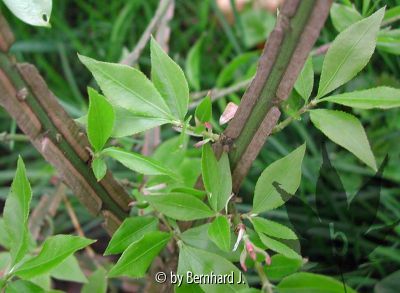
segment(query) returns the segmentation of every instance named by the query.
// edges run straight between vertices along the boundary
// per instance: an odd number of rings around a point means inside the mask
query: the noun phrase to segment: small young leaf
[[[10,193],[6,201],[3,214],[4,223],[8,236],[10,248],[10,252],[12,259],[12,265],[20,261],[24,257],[28,250],[29,240],[30,235],[28,229],[28,224],[29,208],[32,195],[30,184],[27,177],[24,163],[21,157],[18,158],[17,168],[14,179],[11,186]]]
[[[250,219],[257,233],[263,233],[270,236],[277,238],[286,239],[298,239],[295,233],[289,228],[283,225],[273,221],[258,217],[255,217]]]
[[[205,123],[203,122],[208,122],[211,120],[212,114],[212,105],[211,98],[207,95],[196,108],[195,112],[195,116],[200,122]]]
[[[303,263],[301,259],[297,259],[289,258],[283,255],[279,254],[276,254],[271,257],[271,265],[267,266],[266,266],[264,270],[268,278],[272,280],[279,280],[298,271],[301,267]]]
[[[376,171],[377,169],[376,162],[363,127],[359,120],[354,116],[345,112],[323,109],[310,110],[310,116],[312,123],[330,139],[334,142],[351,152],[366,164]]]
[[[151,74],[152,80],[162,97],[166,100],[167,104],[175,117],[180,121],[184,121],[188,109],[189,95],[189,88],[186,79],[182,70],[163,50],[153,37],[151,41],[150,47],[151,51]]]
[[[124,252],[120,258],[115,266],[113,266],[108,275],[108,277],[128,276],[134,278],[139,278],[144,276],[148,268],[154,259],[168,243],[172,236],[173,235],[164,232],[154,231],[146,234],[138,241],[131,244]]]
[[[200,284],[201,288],[206,292],[237,292],[241,289],[246,289],[248,286],[244,275],[239,271],[237,267],[227,260],[219,255],[185,245],[182,245],[179,257],[179,263],[183,262],[187,264],[189,270],[196,275],[206,275],[212,273],[216,275],[233,275],[234,282],[231,284],[217,284],[213,283],[205,284]],[[244,282],[239,282],[241,280]]]
[[[341,293],[345,292],[350,293],[356,293],[356,291],[349,287],[344,285],[342,281],[339,281],[330,277],[306,272],[300,272],[291,275],[285,278],[278,284],[277,288],[277,292],[281,293],[304,292],[314,292],[312,293],[326,292],[328,287],[330,293]]]
[[[184,221],[189,221],[193,220],[206,218],[210,217],[214,215],[213,211],[205,204],[200,200],[194,196],[187,194],[173,193],[168,194],[158,195],[152,195],[146,196],[146,200],[158,211],[173,219]]]
[[[142,237],[147,233],[157,230],[158,224],[158,220],[153,217],[131,217],[124,220],[124,221],[114,234],[108,245],[104,255],[116,254],[121,253],[131,244],[138,240]]]
[[[328,51],[324,59],[317,97],[320,98],[331,92],[351,79],[360,71],[365,67],[374,51],[376,43],[376,38],[384,13],[384,7],[369,17],[362,20],[350,26],[336,37]]]
[[[10,9],[13,14],[26,23],[34,26],[38,26],[51,27],[50,22],[49,24],[52,8],[52,0],[42,0],[38,1],[26,0],[3,0],[4,4]]]
[[[215,219],[211,224],[208,230],[208,235],[213,242],[222,250],[226,251],[230,251],[231,249],[231,235],[230,226],[228,221],[226,217],[222,216],[219,216],[215,218]]]
[[[88,281],[82,288],[82,289],[81,293],[106,293],[107,291],[107,272],[104,268],[100,267],[88,277]]]
[[[306,61],[306,62],[294,86],[296,90],[302,98],[306,101],[308,101],[312,91],[314,82],[314,75],[312,59],[310,56]]]
[[[153,159],[146,157],[136,153],[132,153],[115,147],[111,147],[103,150],[101,153],[104,156],[108,156],[113,158],[118,161],[126,167],[132,170],[145,175],[166,175],[176,179],[177,175],[173,171],[163,166],[159,163]]]
[[[84,274],[81,269],[77,260],[74,255],[70,255],[69,257],[60,264],[54,268],[49,272],[50,276],[56,279],[61,280],[71,281],[75,282],[84,283],[88,282]]]
[[[40,252],[38,255],[30,259],[17,268],[14,273],[21,278],[31,278],[46,273],[63,262],[71,255],[75,252],[91,244],[96,241],[72,235],[56,235],[46,239]]]
[[[300,184],[301,176],[301,167],[306,147],[304,144],[283,158],[272,163],[264,170],[258,179],[255,188],[253,203],[253,213],[260,213],[265,211],[274,209],[284,204],[287,199],[283,198],[273,185],[277,183],[280,185],[282,189],[291,194],[295,193]]]
[[[291,248],[285,244],[282,243],[265,235],[261,233],[258,233],[259,236],[263,244],[268,248],[289,258],[297,259],[301,259],[301,256]]]
[[[370,89],[358,91],[351,92],[337,95],[329,96],[320,100],[321,101],[328,101],[347,106],[355,108],[364,109],[371,109],[375,108],[384,109],[388,109],[398,107],[400,107],[400,89],[391,88],[390,87],[383,86]]]
[[[202,153],[202,172],[204,185],[207,192],[210,205],[215,211],[220,211],[225,207],[227,202],[231,195],[232,189],[232,181],[228,155],[224,152],[218,162],[210,145],[208,144],[203,146]]]
[[[98,61],[85,56],[79,55],[80,60],[92,73],[100,87],[110,103],[114,106],[118,106],[126,109],[140,116],[145,116],[155,118],[159,118],[171,121],[175,120],[165,101],[154,86],[143,73],[129,66],[118,64],[103,62]]]
[[[195,44],[189,51],[186,61],[185,67],[185,71],[188,78],[188,80],[191,86],[196,90],[200,90],[200,68],[203,38],[200,38]]]
[[[96,158],[94,158],[92,162],[92,169],[97,181],[100,181],[105,175],[107,171],[107,167],[106,164],[102,158],[98,157]]]
[[[101,95],[93,89],[89,87],[88,91],[89,95],[89,105],[87,125],[87,130],[88,138],[95,151],[98,152],[102,149],[109,138],[112,132],[114,125],[115,116],[113,108],[111,104]]]
[[[330,15],[333,25],[338,32],[340,32],[344,30],[349,27],[356,22],[362,19],[362,17],[358,11],[353,7],[346,5],[335,3],[333,3],[330,11]]]

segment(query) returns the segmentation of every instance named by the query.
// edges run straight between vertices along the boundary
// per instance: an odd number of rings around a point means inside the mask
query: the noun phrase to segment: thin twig
[[[69,216],[74,227],[77,233],[80,237],[85,237],[85,235],[82,229],[77,216],[67,196],[64,193],[63,198],[63,200]],[[93,249],[89,246],[88,245],[85,249],[88,255],[92,260],[96,262],[96,254]]]
[[[175,2],[174,0],[171,0],[170,4],[166,12],[162,16],[159,23],[155,37],[157,41],[164,50],[168,54],[169,48],[168,44],[171,30],[169,26],[169,22],[172,18],[174,14]],[[143,145],[142,150],[142,155],[148,156],[152,154],[156,148],[161,142],[160,126],[150,129],[145,132]]]
[[[1,134],[0,132],[0,142],[18,141],[19,142],[27,142],[29,141],[29,137],[23,134],[11,134],[6,132],[2,132]]]
[[[66,187],[63,183],[59,183],[56,190],[52,196],[44,195],[40,198],[40,200],[38,204],[33,211],[30,217],[29,224],[31,233],[34,239],[37,239],[44,221],[47,216],[54,217],[61,201],[66,191]]]
[[[216,88],[208,90],[192,93],[191,98],[196,102],[192,102],[189,107],[191,109],[195,108],[200,102],[199,99],[203,98],[204,97],[209,93],[213,101],[214,101],[222,97],[229,95],[247,87],[251,82],[252,78],[237,83],[233,85],[226,88]]]
[[[159,24],[163,16],[167,11],[171,3],[171,0],[161,0],[154,15],[149,24],[146,28],[138,42],[132,52],[131,52],[119,63],[124,64],[131,66],[134,65],[137,61],[142,52],[146,45],[151,35],[156,28]]]

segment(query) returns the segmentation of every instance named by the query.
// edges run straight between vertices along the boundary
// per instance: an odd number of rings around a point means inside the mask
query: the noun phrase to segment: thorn
[[[26,87],[21,88],[23,89],[18,90],[18,92],[16,94],[17,99],[21,101],[23,101],[27,98],[28,94],[28,91]]]
[[[56,134],[56,139],[57,143],[60,143],[62,138],[62,135],[59,133]]]
[[[45,152],[49,142],[50,141],[48,137],[44,137],[42,141],[41,142],[41,151],[44,152]]]

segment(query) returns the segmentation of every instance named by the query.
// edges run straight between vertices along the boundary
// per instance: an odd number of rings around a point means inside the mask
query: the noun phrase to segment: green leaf
[[[376,162],[368,141],[364,128],[358,119],[354,115],[339,111],[322,109],[310,110],[310,116],[311,120],[315,126],[317,128],[325,134],[329,139],[348,150],[373,169],[377,171]]]
[[[382,86],[370,89],[358,91],[351,92],[337,95],[330,96],[322,99],[319,101],[327,101],[355,108],[364,109],[371,109],[375,108],[384,109],[388,109],[398,107],[400,107],[400,89],[391,88],[391,87]]]
[[[201,200],[205,199],[206,193],[204,190],[200,190],[193,188],[181,186],[179,186],[171,189],[171,192],[178,193],[183,193],[192,195]]]
[[[329,49],[325,57],[322,70],[317,97],[320,98],[342,85],[354,77],[357,73],[363,69],[368,62],[374,51],[376,43],[376,38],[384,13],[384,7],[372,15],[350,26],[336,37]]]
[[[188,110],[189,96],[189,88],[184,74],[180,67],[167,55],[152,36],[150,45],[151,53],[151,74],[152,80],[162,97],[166,100],[167,104],[175,117],[181,121],[183,121]]]
[[[265,235],[262,233],[258,233],[259,237],[262,242],[267,248],[283,255],[289,258],[296,259],[300,259],[301,261],[301,256],[291,248],[285,244],[269,237]]]
[[[114,107],[116,117],[112,134],[113,137],[121,137],[130,136],[144,131],[167,123],[169,123],[172,121],[154,117],[149,117],[143,114],[135,113],[121,107],[115,106]]]
[[[188,54],[185,65],[185,69],[186,75],[190,84],[194,89],[194,90],[199,91],[201,87],[200,84],[200,66],[202,50],[203,38],[200,38],[195,44],[195,45],[191,47]]]
[[[384,19],[384,23],[393,22],[400,19],[400,5],[397,6],[387,10],[385,13]]]
[[[306,292],[309,293],[326,293],[328,287],[330,293],[341,293],[345,292],[350,293],[356,293],[356,291],[346,285],[346,289],[344,289],[344,285],[342,282],[327,276],[317,274],[302,272],[300,272],[289,276],[285,278],[280,282],[276,288],[278,293]]]
[[[92,73],[100,87],[110,103],[114,106],[118,106],[126,109],[141,116],[145,116],[155,118],[159,118],[171,121],[175,120],[170,111],[165,101],[154,86],[143,73],[129,66],[118,64],[103,62],[98,61],[85,56],[79,55],[80,60]]]
[[[209,144],[205,144],[202,149],[202,172],[204,185],[207,192],[208,197],[210,205],[215,211],[220,211],[226,206],[227,202],[231,195],[232,191],[232,181],[230,168],[229,163],[229,159],[227,153],[223,153],[219,161],[218,162],[211,147]]]
[[[138,241],[131,244],[124,252],[120,258],[115,266],[113,266],[108,275],[110,277],[126,276],[134,278],[139,278],[144,276],[148,268],[154,259],[168,243],[172,236],[173,235],[164,232],[154,231],[146,234]]]
[[[283,255],[279,254],[276,254],[271,257],[271,265],[265,267],[264,270],[268,278],[272,280],[279,280],[298,271],[301,267],[303,262],[301,259],[297,259],[289,258]]]
[[[145,175],[166,175],[176,179],[177,175],[173,171],[163,166],[158,162],[151,158],[146,157],[136,153],[132,153],[115,147],[111,147],[103,150],[101,153],[104,156],[108,156],[113,158],[118,161],[126,167],[132,170]]]
[[[207,224],[200,225],[189,229],[183,232],[180,237],[184,243],[193,247],[197,248],[213,253],[217,254],[225,258],[230,261],[235,262],[239,261],[241,251],[238,249],[234,252],[231,250],[227,252],[220,249],[210,238],[208,232],[211,223],[205,223]],[[231,240],[233,235],[235,235],[231,232]]]
[[[40,252],[38,255],[30,259],[21,265],[15,272],[16,275],[22,278],[31,278],[48,272],[60,264],[75,252],[95,242],[95,241],[81,237],[70,235],[56,235],[46,239]]]
[[[107,291],[107,272],[104,268],[100,267],[88,277],[88,281],[82,288],[82,289],[81,293],[106,293]]]
[[[226,251],[230,251],[231,249],[231,235],[230,226],[229,222],[227,218],[223,216],[218,216],[214,220],[209,227],[208,231],[208,235],[213,242],[222,250]]]
[[[379,50],[379,51],[383,51],[391,54],[400,55],[400,29],[394,29],[392,30],[381,30],[378,35],[377,42],[377,46]]]
[[[330,12],[330,14],[333,25],[337,31],[341,32],[356,22],[362,19],[362,17],[360,13],[354,8],[354,6],[351,7],[346,5],[341,4],[333,3]]]
[[[248,286],[244,275],[239,271],[237,267],[227,260],[219,255],[195,248],[182,244],[180,249],[179,262],[187,263],[188,269],[196,275],[206,275],[212,273],[216,275],[233,275],[233,283],[231,284],[214,284],[200,284],[201,288],[206,292],[236,292],[242,289],[248,288]],[[244,283],[239,282],[241,277]]]
[[[37,1],[27,0],[3,0],[4,4],[10,9],[13,14],[21,20],[28,24],[35,26],[39,26],[50,27],[50,22],[49,24],[52,8],[52,0],[41,0]]]
[[[116,254],[121,253],[131,244],[137,241],[141,238],[147,233],[152,232],[157,230],[158,224],[158,220],[153,217],[131,217],[126,219],[119,227],[112,237],[108,245],[104,255]]]
[[[310,56],[306,61],[304,66],[294,86],[296,90],[305,101],[308,101],[312,91],[314,82],[314,75],[312,59]]]
[[[102,158],[98,157],[96,158],[94,158],[92,162],[92,169],[97,181],[100,181],[105,175],[107,171],[107,167],[106,164]]]
[[[212,104],[210,96],[207,95],[196,108],[195,111],[195,116],[200,122],[205,123],[203,122],[208,122],[211,120],[212,114]]]
[[[385,277],[377,283],[376,284],[374,288],[374,293],[397,293],[398,289],[400,286],[400,270],[399,270]]]
[[[284,157],[270,164],[262,173],[258,179],[255,188],[253,203],[253,212],[257,214],[266,211],[274,209],[284,204],[284,199],[282,197],[273,185],[276,181],[282,189],[291,194],[295,193],[300,184],[301,176],[301,167],[303,158],[305,153],[306,145],[304,144],[291,153]]]
[[[214,215],[213,211],[204,203],[196,197],[188,194],[170,193],[171,194],[156,195],[152,195],[146,196],[146,200],[158,211],[173,219],[184,221],[189,221],[199,219],[208,218]]]
[[[0,246],[1,246],[9,251],[11,247],[10,243],[10,240],[8,234],[4,221],[4,219],[0,217]]]
[[[115,116],[113,108],[111,104],[101,95],[92,88],[88,88],[89,98],[89,105],[87,125],[87,130],[88,138],[95,151],[98,152],[102,149],[109,138],[112,132],[114,125]]]
[[[63,262],[54,268],[50,271],[50,276],[56,279],[61,280],[77,282],[81,283],[85,283],[88,281],[87,280],[84,274],[81,269],[77,260],[74,255],[70,255],[70,256],[66,258]]]
[[[37,285],[30,281],[24,280],[19,280],[12,282],[8,283],[8,284],[5,290],[5,293],[44,293],[47,291],[46,290]]]
[[[295,233],[289,228],[283,225],[273,221],[258,217],[255,217],[250,219],[257,233],[263,233],[270,236],[283,239],[298,239]]]
[[[29,208],[32,195],[30,184],[27,177],[24,163],[21,157],[18,158],[17,168],[14,179],[12,183],[9,195],[6,201],[3,213],[4,225],[8,234],[8,238],[10,247],[10,252],[12,259],[12,266],[18,262],[24,257],[28,250],[30,235],[28,229],[28,224]]]

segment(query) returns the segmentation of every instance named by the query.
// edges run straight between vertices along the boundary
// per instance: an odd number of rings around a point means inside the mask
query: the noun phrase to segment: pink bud
[[[247,272],[247,268],[245,263],[247,255],[246,249],[243,249],[243,250],[240,255],[240,264],[242,268],[245,272]]]
[[[202,140],[194,144],[195,149],[196,148],[198,148],[202,147],[202,146],[210,141],[210,139],[204,139],[206,140]]]
[[[210,122],[205,122],[204,124],[207,129],[211,130],[212,128],[212,126]]]
[[[253,260],[256,260],[256,253],[255,253],[253,244],[247,239],[246,238],[245,245],[246,243],[246,248],[250,256]]]
[[[225,124],[231,120],[234,116],[238,108],[239,107],[235,104],[231,102],[229,102],[224,111],[220,117],[219,124],[221,125]]]
[[[265,258],[265,261],[268,266],[272,265],[271,264],[271,257],[267,254]]]

